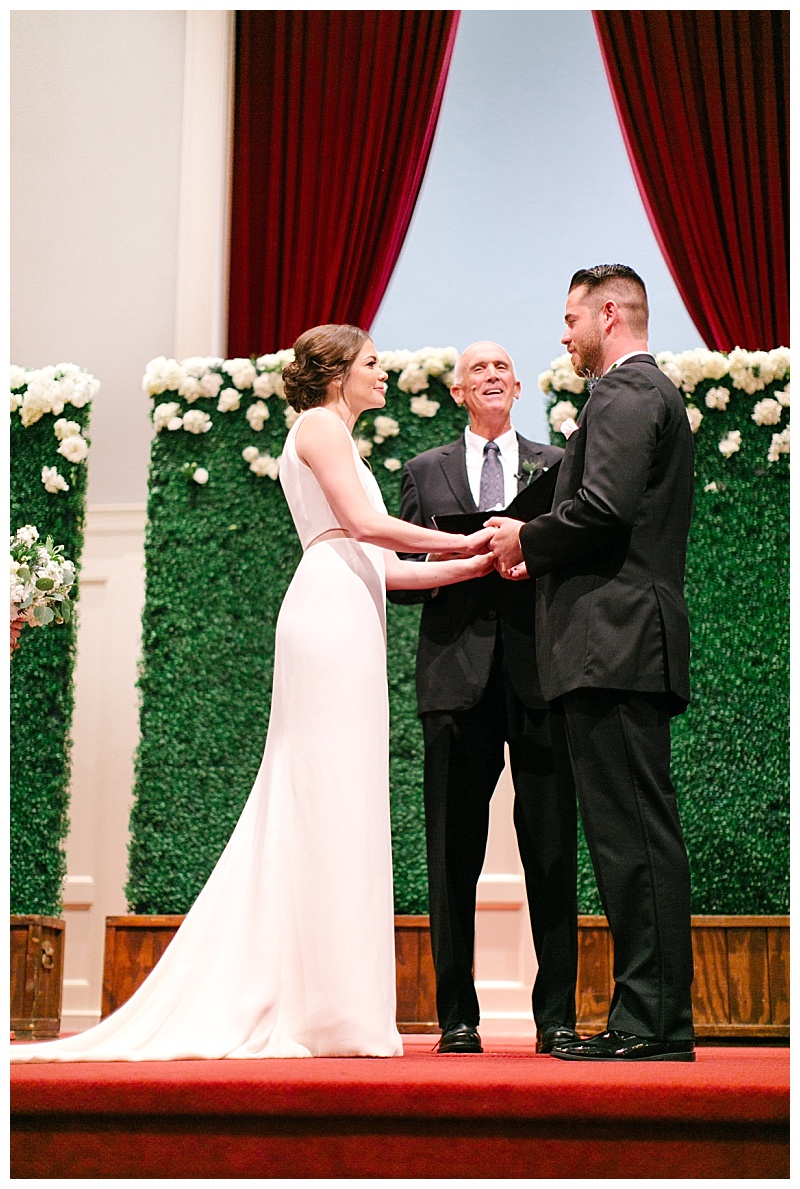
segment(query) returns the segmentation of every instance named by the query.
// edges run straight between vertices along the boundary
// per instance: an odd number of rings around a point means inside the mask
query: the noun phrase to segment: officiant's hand
[[[507,577],[506,572],[523,563],[523,555],[519,539],[522,522],[511,518],[495,516],[486,521],[486,526],[492,529],[493,533],[490,544],[491,551],[502,574]]]

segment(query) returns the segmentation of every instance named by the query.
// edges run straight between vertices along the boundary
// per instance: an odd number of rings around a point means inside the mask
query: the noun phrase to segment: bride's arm
[[[387,549],[385,557],[386,590],[421,590],[440,587],[483,576],[494,568],[494,560],[491,554],[480,554],[467,558],[442,561],[430,561],[422,564],[398,558],[395,552]]]
[[[314,473],[341,527],[359,541],[383,547],[388,550],[412,553],[459,553],[474,554],[485,550],[491,530],[484,530],[470,536],[455,535],[420,527],[378,511],[372,506],[358,478],[350,437],[345,424],[333,413],[323,409],[324,414],[305,418],[298,427],[295,442],[298,456]],[[433,585],[442,584],[434,579]]]

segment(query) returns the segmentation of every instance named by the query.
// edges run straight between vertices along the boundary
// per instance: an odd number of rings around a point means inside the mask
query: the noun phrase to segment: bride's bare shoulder
[[[327,450],[341,448],[346,445],[350,435],[345,424],[337,414],[323,406],[316,406],[308,410],[297,425],[295,437],[295,447],[302,460],[308,462],[308,453],[323,448]]]

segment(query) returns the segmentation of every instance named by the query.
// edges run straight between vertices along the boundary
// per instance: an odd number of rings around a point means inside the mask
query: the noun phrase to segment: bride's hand
[[[494,529],[485,527],[463,538],[463,543],[459,549],[459,554],[464,557],[470,557],[479,554],[487,553],[489,549],[489,544],[494,534]]]
[[[463,560],[463,564],[465,572],[464,578],[475,578],[482,577],[491,572],[495,567],[493,555],[489,553],[479,553]]]

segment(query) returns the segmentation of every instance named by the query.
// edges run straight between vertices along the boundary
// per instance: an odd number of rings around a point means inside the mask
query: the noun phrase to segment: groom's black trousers
[[[549,711],[526,708],[514,691],[503,670],[500,642],[487,687],[477,705],[465,710],[428,712],[422,715],[425,749],[424,790],[432,949],[436,974],[438,1018],[442,1029],[453,1023],[479,1024],[479,1009],[472,973],[475,930],[476,888],[486,852],[490,800],[505,763],[504,745],[507,741],[515,794],[514,821],[523,866],[535,948],[539,967],[533,991],[533,1013],[539,1030],[559,1024],[574,1025],[577,958],[576,849],[577,814],[574,791],[569,776],[559,778],[554,768]]]
[[[608,1028],[669,1041],[693,1037],[691,991],[693,973],[690,872],[670,770],[670,715],[667,695],[585,688],[566,693],[553,707],[554,722],[562,718],[565,730],[553,732],[558,745],[566,738],[583,827],[614,946],[614,991],[608,1021]]]

